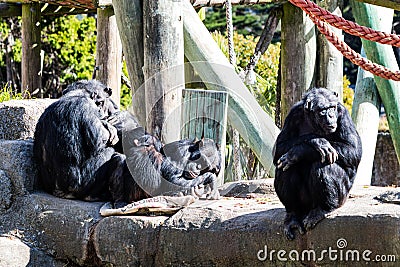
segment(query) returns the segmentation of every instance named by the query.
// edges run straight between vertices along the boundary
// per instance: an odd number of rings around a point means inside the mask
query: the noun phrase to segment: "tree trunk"
[[[26,90],[30,92],[40,93],[42,85],[41,60],[41,20],[40,3],[34,3],[32,4],[22,4],[22,60],[21,64],[22,82],[22,93]]]
[[[182,90],[185,84],[184,77],[184,53],[183,30],[182,16],[181,11],[182,1],[172,0],[154,0],[150,1],[144,1],[143,7],[144,29],[145,34],[144,45],[144,63],[145,91],[147,122],[147,131],[159,137],[162,141],[166,143],[178,140],[180,136],[180,120],[181,116],[180,107],[182,99]]]
[[[112,89],[112,94],[111,98],[119,107],[120,103],[121,79],[122,67],[122,46],[113,9],[111,6],[103,9],[101,8],[97,9],[97,38],[96,61],[97,73],[96,78],[103,83]]]

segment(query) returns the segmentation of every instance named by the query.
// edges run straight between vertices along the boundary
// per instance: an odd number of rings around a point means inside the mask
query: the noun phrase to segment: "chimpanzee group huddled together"
[[[212,140],[204,139],[198,141],[185,139],[164,145],[155,137],[145,132],[130,113],[121,111],[110,98],[112,90],[96,80],[74,82],[64,90],[61,98],[52,104],[44,111],[37,124],[34,139],[34,156],[38,164],[39,172],[39,187],[58,197],[79,199],[92,201],[97,200],[109,200],[113,202],[115,207],[120,207],[128,203],[159,194],[167,194],[180,192],[200,195],[205,192],[205,185],[210,191],[207,198],[218,199],[219,195],[216,184],[221,162],[221,157],[218,147]],[[123,142],[130,142],[128,151],[123,151]]]
[[[47,108],[38,121],[35,132],[34,153],[39,169],[39,186],[57,197],[87,200],[101,200],[112,201],[117,208],[131,202],[162,194],[181,193],[199,196],[206,193],[209,199],[218,199],[217,176],[221,167],[221,156],[218,146],[211,139],[192,140],[186,139],[164,144],[156,137],[146,132],[129,112],[121,111],[110,98],[112,90],[96,80],[74,82],[64,90],[62,97]],[[276,193],[286,208],[287,214],[284,223],[284,231],[288,239],[294,239],[294,228],[302,233],[312,228],[330,212],[339,207],[345,202],[353,183],[362,153],[360,138],[347,111],[333,92],[322,88],[314,88],[306,93],[301,101],[293,106],[276,141],[274,151],[274,163],[276,167],[275,186]]]

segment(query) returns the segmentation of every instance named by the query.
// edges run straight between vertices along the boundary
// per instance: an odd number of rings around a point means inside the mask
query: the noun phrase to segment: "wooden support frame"
[[[22,56],[21,69],[22,85],[21,87],[23,92],[26,90],[30,92],[40,91],[42,86],[41,59],[41,15],[40,6],[37,2],[32,4],[22,4]]]
[[[315,83],[317,87],[323,87],[335,92],[338,94],[340,100],[344,99],[343,98],[343,57],[341,53],[329,42],[323,34],[317,31],[317,56],[316,79]],[[318,0],[316,3],[321,7],[329,11],[338,16],[342,15],[341,11],[339,7],[339,0]],[[342,30],[338,29],[334,27],[330,26],[331,30],[338,36],[343,40]]]
[[[274,177],[275,170],[272,155],[273,147],[279,131],[271,117],[266,114],[259,105],[257,101],[244,84],[233,67],[219,48],[202,22],[194,9],[188,1],[183,1],[183,13],[185,48],[185,54],[196,72],[197,72],[208,89],[226,91],[229,93],[228,109],[228,121],[234,128],[238,130],[241,136],[244,140],[254,152],[270,176]]]
[[[122,45],[116,21],[116,18],[112,7],[107,7],[97,9],[97,27],[96,72],[97,72],[96,79],[100,81],[112,89],[112,94],[111,98],[119,107],[120,103],[121,81],[122,69]]]
[[[316,34],[315,27],[313,23],[302,10],[289,3],[283,4],[283,15],[281,21],[281,72],[281,86],[284,90],[281,95],[281,126],[290,109],[296,102],[300,100],[304,92],[315,85],[316,51]]]
[[[221,171],[218,177],[220,186],[224,183],[225,157],[226,136],[227,126],[228,92],[199,89],[184,89],[182,95],[181,134],[180,139],[188,138],[191,139],[195,139],[208,138],[214,140],[220,148],[221,156],[222,160],[221,165]]]
[[[398,135],[400,128],[400,83],[392,80],[388,80],[377,76],[374,76],[378,91],[384,105],[394,146],[395,148],[397,157],[400,163],[400,135]],[[376,14],[387,14],[383,17],[391,19],[393,18],[393,10],[384,9],[373,5],[361,3],[353,0],[350,3],[352,7],[354,17],[357,23],[375,29],[382,27],[380,16],[376,16]],[[370,60],[376,63],[387,67],[392,70],[399,70],[392,47],[374,42],[361,39],[365,52],[365,53]]]
[[[159,138],[166,143],[178,140],[180,135],[180,110],[182,90],[185,84],[184,75],[184,50],[183,27],[181,7],[182,0],[153,0],[143,2],[143,22],[145,35],[144,38],[144,67],[146,110],[147,117],[146,124],[146,130]]]

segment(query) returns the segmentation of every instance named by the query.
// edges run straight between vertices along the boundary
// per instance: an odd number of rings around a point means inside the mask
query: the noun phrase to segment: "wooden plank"
[[[228,107],[228,121],[240,134],[245,141],[255,153],[271,177],[274,177],[274,168],[272,160],[272,152],[275,140],[279,132],[273,121],[263,110],[259,105],[254,97],[249,91],[212,38],[208,31],[189,2],[183,0],[183,14],[185,45],[185,54],[190,61],[192,65],[201,78],[208,89],[224,91],[228,92],[229,96]]]
[[[282,41],[281,46],[281,86],[282,90],[281,97],[281,120],[284,121],[290,108],[298,101],[299,101],[306,90],[314,86],[314,74],[316,63],[316,35],[314,25],[302,10],[289,3],[283,5],[283,15],[281,21],[281,36]]]
[[[383,7],[390,8],[396,10],[400,10],[400,0],[359,0],[359,2],[367,3]]]
[[[41,95],[40,91],[42,87],[41,58],[41,19],[40,6],[37,2],[33,4],[22,4],[22,60],[21,65],[22,87],[22,91],[28,90],[31,93],[37,91]]]
[[[144,66],[146,110],[147,118],[147,131],[160,138],[163,142],[167,143],[178,140],[180,135],[180,116],[181,92],[184,87],[184,51],[183,26],[181,8],[181,0],[154,0],[143,2],[144,46]]]
[[[8,17],[21,16],[22,14],[22,6],[19,4],[4,3],[0,3],[0,17]]]
[[[84,9],[86,8],[92,10],[96,7],[103,7],[111,5],[113,1],[111,0],[81,0],[78,4],[73,1],[42,0],[2,0],[2,2],[11,3],[21,3],[44,2],[53,4],[58,5],[65,5],[72,6],[76,8]],[[396,10],[400,10],[400,0],[359,0],[359,2],[363,2],[389,8]],[[232,5],[243,5],[266,4],[273,4],[284,3],[288,0],[232,0]],[[226,0],[190,0],[190,3],[195,7],[210,6],[223,6]],[[117,1],[114,1],[114,5]]]
[[[323,34],[317,31],[317,63],[318,67],[316,69],[316,87],[323,87],[333,91],[337,93],[341,101],[343,98],[343,57],[341,53],[329,42]],[[318,0],[316,3],[321,7],[338,16],[342,16],[338,0]],[[343,40],[342,30],[329,26],[332,31]]]
[[[46,4],[42,4],[41,7],[41,15],[42,17],[47,16],[55,16],[70,15],[83,14],[93,12],[96,10],[90,9],[84,9],[74,8],[62,6],[50,5]],[[22,14],[22,5],[18,3],[17,4],[11,3],[0,3],[0,17],[10,17],[21,16]]]
[[[361,185],[371,185],[372,172],[377,139],[379,122],[379,114],[381,101],[380,100],[373,74],[358,67],[358,72],[353,105],[352,110],[352,118],[356,126],[356,128],[361,138],[363,151],[362,158],[358,169],[356,178],[354,183]],[[378,30],[384,31],[388,29],[390,30],[392,26],[392,19],[387,17],[382,22]],[[364,49],[361,50],[361,55],[365,57]]]
[[[387,116],[393,142],[399,162],[400,162],[400,134],[396,134],[400,132],[400,83],[395,81],[384,79],[376,76],[374,77],[378,91],[384,105]],[[354,1],[350,1],[352,7],[353,15],[357,23],[374,29],[378,29],[384,19],[393,19],[393,10],[389,10],[376,6],[362,3]],[[374,42],[372,42],[362,39],[362,43],[368,58],[375,63],[383,65],[394,71],[399,70],[392,47]]]
[[[121,81],[122,67],[122,46],[114,12],[112,7],[108,7],[106,8],[99,8],[97,11],[97,39],[96,60],[97,74],[96,79],[100,81],[112,89],[112,94],[111,98],[119,107],[120,103]]]
[[[181,138],[200,139],[203,137],[212,139],[218,144],[221,149],[222,164],[219,176],[219,184],[222,185],[224,181],[225,157],[226,135],[228,100],[227,92],[207,90],[185,89],[182,95],[182,118],[181,123],[182,127],[181,132]]]
[[[122,47],[124,53],[130,80],[133,90],[133,112],[141,125],[146,125],[146,116],[145,95],[143,67],[144,63],[143,40],[143,25],[142,0],[120,0],[118,1],[114,1],[114,9],[116,20],[122,43]]]
[[[264,4],[281,3],[286,2],[283,0],[233,0],[231,1],[232,5],[245,5]],[[221,6],[225,4],[226,0],[190,0],[191,4],[195,7],[210,6]]]

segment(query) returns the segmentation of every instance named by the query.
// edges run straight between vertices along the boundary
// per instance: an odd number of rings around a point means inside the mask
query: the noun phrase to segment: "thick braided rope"
[[[390,79],[396,81],[400,81],[400,71],[394,72],[387,68],[381,65],[374,63],[367,59],[363,57],[359,54],[350,48],[345,42],[341,41],[338,37],[334,32],[330,30],[328,24],[311,15],[310,18],[322,33],[326,36],[327,40],[333,44],[341,53],[353,63],[359,66],[363,69],[372,73],[377,76],[387,79]]]
[[[400,47],[400,37],[399,35],[384,33],[386,32],[377,31],[367,27],[359,25],[355,22],[349,21],[326,10],[320,7],[311,1],[309,0],[289,0],[292,4],[300,8],[310,16],[314,16],[320,20],[324,21],[335,27],[340,29],[348,33],[359,37],[368,40],[384,44]]]

